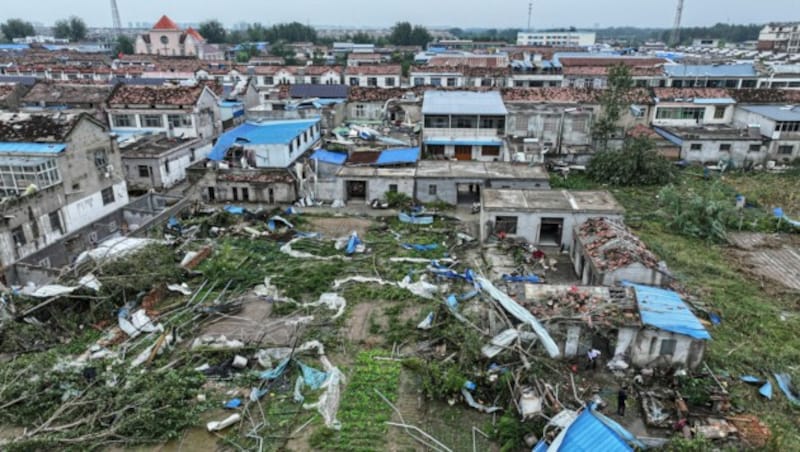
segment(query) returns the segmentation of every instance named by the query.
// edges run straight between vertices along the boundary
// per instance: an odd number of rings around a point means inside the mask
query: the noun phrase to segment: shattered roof
[[[0,115],[0,141],[5,142],[63,142],[67,137],[72,129],[84,115],[59,113],[45,114],[5,113]]]
[[[0,100],[7,98],[10,95],[15,92],[16,88],[16,84],[0,84]]]
[[[742,64],[718,65],[695,65],[669,64],[664,66],[664,72],[671,77],[756,77],[757,73],[752,63],[746,63]]]
[[[780,89],[770,89],[761,88],[757,89],[746,89],[728,90],[729,95],[733,98],[740,104],[768,104],[772,103],[791,104],[795,104],[800,103],[800,90]]]
[[[481,191],[483,209],[497,211],[547,212],[570,212],[597,213],[598,215],[623,214],[625,210],[617,201],[609,191],[579,191],[557,190],[523,190],[487,188]]]
[[[349,91],[348,100],[352,102],[384,102],[389,99],[402,98],[410,93],[414,94],[418,100],[426,88],[421,87],[403,88],[385,88],[379,89],[367,87],[350,87]]]
[[[502,91],[504,102],[547,103],[594,104],[599,103],[604,90],[600,89],[560,87],[552,88],[504,88]],[[630,90],[628,102],[635,104],[649,105],[653,103],[652,97],[646,88],[635,88]]]
[[[358,151],[350,153],[347,159],[346,164],[351,165],[362,165],[375,164],[380,156],[381,153],[378,151]]]
[[[195,105],[198,101],[205,87],[202,83],[192,87],[184,86],[152,86],[130,85],[118,85],[108,101],[109,104],[114,105],[126,104],[131,105]]]
[[[525,284],[525,300],[520,304],[545,323],[550,319],[571,320],[580,321],[595,327],[616,328],[622,326],[641,326],[633,290],[629,288],[621,288],[598,286],[553,285],[541,284]]]
[[[38,104],[43,102],[48,105],[89,104],[101,104],[107,100],[113,88],[113,85],[103,84],[93,84],[89,85],[81,84],[59,83],[46,82],[42,81],[34,85],[31,89],[22,99],[22,103],[33,104]]]
[[[654,95],[661,101],[674,101],[679,99],[685,101],[692,99],[730,99],[730,95],[728,90],[720,88],[654,88]]]
[[[258,171],[238,172],[219,172],[216,174],[217,180],[221,181],[239,183],[280,183],[293,184],[294,180],[288,170],[284,169],[259,169]]]
[[[616,452],[630,452],[635,449],[628,442],[638,442],[634,436],[615,421],[594,410],[593,407],[586,407],[581,413],[559,436],[562,440],[558,449],[564,451],[593,451]]]
[[[625,283],[623,284],[634,288],[636,295],[642,322],[647,325],[663,330],[688,336],[695,339],[708,340],[712,338],[700,321],[676,292],[648,286]]]
[[[775,121],[790,122],[800,122],[800,107],[796,106],[761,105],[757,106],[745,106],[741,109],[754,113],[755,113]]]
[[[563,67],[561,72],[565,75],[607,75],[611,67],[609,66],[576,66],[574,67]],[[632,76],[650,76],[663,75],[663,71],[661,67],[631,67],[630,70]]]
[[[621,57],[581,57],[565,56],[558,59],[563,67],[590,66],[599,66],[608,67],[622,64],[631,67],[636,67],[657,66],[669,62],[662,58]]]
[[[659,260],[646,246],[639,237],[632,233],[622,221],[599,217],[589,219],[578,227],[578,238],[581,242],[585,251],[589,256],[595,268],[601,271],[613,271],[627,266],[634,263],[639,263],[650,269],[657,269]]]
[[[506,56],[499,56],[495,55],[487,56],[476,56],[472,55],[468,56],[446,55],[439,55],[431,58],[428,63],[431,66],[475,67],[490,68],[498,68],[508,66],[508,60]]]
[[[399,65],[369,65],[365,66],[347,67],[345,70],[345,74],[349,76],[356,76],[360,75],[364,76],[375,75],[385,75],[390,76],[395,75],[399,76],[402,72],[402,67]]]

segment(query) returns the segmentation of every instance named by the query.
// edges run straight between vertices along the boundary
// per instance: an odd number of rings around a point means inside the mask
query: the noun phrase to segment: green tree
[[[280,41],[282,40],[290,43],[299,42],[317,42],[318,37],[315,29],[297,22],[288,23],[276,24],[269,29],[265,35],[266,40],[272,42]]]
[[[70,35],[70,26],[69,21],[64,19],[65,20],[59,20],[55,22],[53,29],[53,34],[55,38],[60,39],[69,39]]]
[[[392,27],[391,32],[389,38],[390,43],[397,45],[410,45],[411,41],[411,37],[413,29],[412,25],[408,22],[399,22]]]
[[[114,49],[114,55],[125,54],[134,54],[134,42],[129,36],[121,35],[117,37]]]
[[[622,150],[601,150],[595,154],[587,167],[587,175],[597,182],[618,186],[662,185],[670,182],[675,179],[676,171],[674,165],[664,157],[657,153],[651,140],[646,137],[632,137],[625,142]]]
[[[70,34],[69,39],[72,41],[80,41],[86,38],[88,31],[88,29],[84,21],[79,17],[75,16],[71,16],[69,19]]]
[[[617,124],[623,113],[630,105],[630,93],[634,85],[629,66],[622,64],[613,66],[609,69],[608,76],[607,88],[602,91],[599,100],[602,111],[592,128],[592,134],[598,150],[607,150],[610,137],[618,128]]]
[[[222,24],[218,20],[214,19],[202,23],[199,28],[198,31],[208,43],[225,43],[227,32]]]
[[[254,23],[247,26],[246,33],[247,39],[251,42],[260,42],[266,40],[267,33],[267,29],[260,23]]]
[[[351,36],[350,39],[353,43],[362,44],[369,44],[374,42],[374,39],[368,34],[362,31],[359,31]]]
[[[413,27],[411,35],[411,44],[419,46],[424,47],[433,39],[431,35],[426,28],[418,25]]]
[[[28,36],[33,36],[35,32],[33,25],[29,22],[14,18],[15,19],[9,19],[0,26],[0,30],[7,39],[11,40]]]

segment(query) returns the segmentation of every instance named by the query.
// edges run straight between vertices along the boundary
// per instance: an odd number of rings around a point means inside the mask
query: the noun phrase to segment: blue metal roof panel
[[[343,165],[348,157],[346,153],[338,152],[334,152],[323,149],[318,149],[311,155],[311,159],[326,163],[337,165]]]
[[[652,326],[659,329],[688,336],[695,339],[708,340],[712,338],[703,325],[676,292],[648,286],[626,283],[624,284],[635,289],[641,319],[643,324]]]
[[[507,110],[503,101],[502,97],[498,91],[477,92],[457,90],[459,91],[437,91],[431,90],[425,92],[423,100],[422,113],[427,115],[432,114],[438,114],[443,115],[447,114],[482,115],[507,115]]]
[[[588,452],[592,451],[615,452],[627,452],[634,450],[627,442],[622,435],[633,437],[619,425],[609,425],[598,417],[599,413],[595,413],[591,408],[586,408],[567,429],[558,451],[571,452]]]
[[[793,107],[791,108],[783,106],[765,105],[761,106],[745,106],[741,108],[750,112],[755,113],[775,121],[784,121],[788,122],[792,121],[800,121],[800,107]]]
[[[683,140],[675,135],[663,129],[654,126],[654,131],[661,136],[675,145],[682,146]]]
[[[35,84],[38,79],[33,76],[20,76],[6,75],[2,75],[0,78],[0,83],[16,83],[27,86],[31,86]]]
[[[216,144],[209,155],[210,160],[218,161],[223,160],[228,149],[237,141],[255,145],[276,144],[287,144],[303,132],[315,124],[319,122],[319,117],[311,120],[287,121],[281,121],[261,123],[248,122],[237,127],[221,135],[218,139]]]
[[[66,149],[66,144],[60,143],[41,143],[19,142],[0,142],[0,152],[5,153],[47,154],[56,154],[62,152]]]
[[[670,77],[755,77],[757,74],[753,64],[748,63],[742,64],[720,65],[686,65],[682,64],[668,65],[663,66],[665,73]]]
[[[725,104],[730,105],[737,103],[734,99],[730,98],[695,98],[693,101],[694,104],[703,105],[721,105]]]
[[[420,159],[420,147],[414,147],[412,148],[388,149],[381,152],[375,164],[378,165],[404,164],[415,163]]]
[[[26,50],[30,48],[31,47],[27,44],[0,44],[0,50],[6,50],[17,51]]]
[[[245,105],[241,102],[237,101],[220,101],[219,104],[220,107],[225,107],[229,108],[238,107],[242,107]]]

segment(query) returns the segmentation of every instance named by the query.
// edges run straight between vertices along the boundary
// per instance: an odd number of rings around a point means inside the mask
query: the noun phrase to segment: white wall
[[[246,145],[245,148],[255,150],[255,155],[256,167],[261,168],[286,168],[289,166],[309,149],[320,139],[320,133],[315,130],[315,125],[320,123],[314,123],[307,129],[310,135],[308,139],[304,141],[302,132],[299,134],[300,138],[300,146],[290,153],[288,143],[284,144],[252,145]]]
[[[100,191],[94,193],[77,201],[67,204],[62,211],[63,219],[68,233],[76,230],[87,225],[104,216],[109,214],[129,203],[126,182],[122,181],[115,184],[112,187],[114,194],[114,202],[104,205]]]
[[[731,124],[734,117],[734,105],[718,105],[725,108],[725,112],[722,118],[714,118],[715,110],[717,106],[713,105],[698,105],[687,103],[674,103],[664,102],[656,105],[652,110],[652,116],[651,121],[654,126],[672,126],[676,127],[685,126],[692,126],[702,124],[712,125],[713,124]],[[658,110],[664,108],[668,109],[681,108],[704,108],[703,118],[699,121],[692,119],[673,119],[657,118]]]

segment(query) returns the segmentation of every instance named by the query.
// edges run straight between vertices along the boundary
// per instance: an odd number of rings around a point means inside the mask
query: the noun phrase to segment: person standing
[[[593,348],[587,352],[588,363],[587,364],[587,368],[591,367],[592,370],[596,369],[597,363],[598,360],[601,354],[602,353],[598,350]]]
[[[625,386],[620,388],[618,393],[617,404],[617,414],[624,417],[625,413],[626,403],[628,396],[627,391]]]

